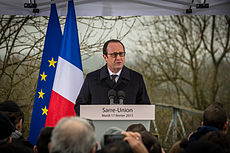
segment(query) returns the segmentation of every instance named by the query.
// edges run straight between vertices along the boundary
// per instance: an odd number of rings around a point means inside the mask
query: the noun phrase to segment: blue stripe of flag
[[[81,70],[82,70],[81,56],[80,52],[80,48],[78,34],[76,18],[74,6],[74,4],[72,0],[68,2],[68,12],[65,25],[65,29],[64,31],[62,45],[60,51],[60,55],[61,57],[77,67]]]

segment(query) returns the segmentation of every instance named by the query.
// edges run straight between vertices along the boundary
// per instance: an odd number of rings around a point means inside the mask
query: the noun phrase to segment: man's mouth
[[[121,64],[123,62],[115,62],[115,64]]]

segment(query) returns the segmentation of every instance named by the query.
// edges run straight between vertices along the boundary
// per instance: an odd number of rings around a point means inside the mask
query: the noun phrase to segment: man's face
[[[122,56],[118,55],[117,54],[115,58],[113,55],[110,54],[117,53],[124,53],[124,50],[122,45],[118,42],[110,42],[107,47],[107,55],[103,55],[104,58],[106,62],[109,69],[114,73],[115,73],[119,72],[122,68],[125,62],[125,56],[121,55]]]

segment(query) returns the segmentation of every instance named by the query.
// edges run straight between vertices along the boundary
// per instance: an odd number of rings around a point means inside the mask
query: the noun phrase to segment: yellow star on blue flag
[[[46,114],[47,116],[48,110],[46,107],[46,105],[43,109],[42,107],[42,112],[43,110],[42,115]]]
[[[43,74],[40,74],[41,78],[41,82],[42,80],[46,81],[47,74],[46,76],[44,71]]]
[[[49,67],[52,66],[55,68],[55,63],[57,63],[57,61],[54,61],[53,56],[51,60],[48,60],[49,64],[50,62]]]
[[[42,88],[40,92],[37,93],[39,93],[39,97],[37,98],[42,98],[43,100],[43,95],[46,93],[43,93]]]

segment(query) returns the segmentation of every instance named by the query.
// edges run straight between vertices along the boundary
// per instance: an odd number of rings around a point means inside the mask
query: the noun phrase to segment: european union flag
[[[49,107],[50,98],[51,96],[54,79],[58,58],[60,47],[62,40],[62,34],[58,16],[55,4],[51,4],[51,8],[50,15],[45,41],[41,64],[40,69],[35,97],[34,102],[32,116],[31,120],[30,131],[28,140],[33,144],[36,144],[37,138],[40,133],[40,131],[45,125],[47,115]]]

